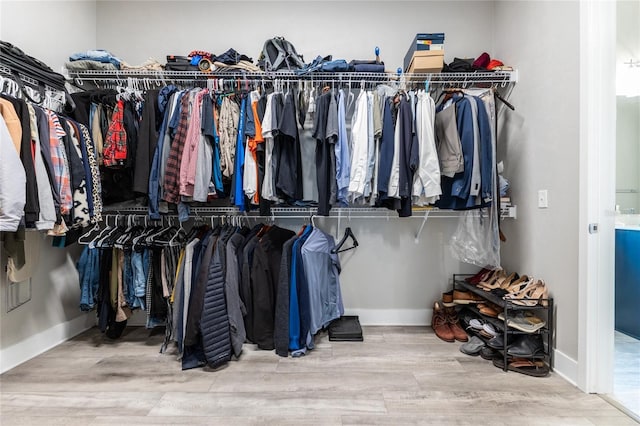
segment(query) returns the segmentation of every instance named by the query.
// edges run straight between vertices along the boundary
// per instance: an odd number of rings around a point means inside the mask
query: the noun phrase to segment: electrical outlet
[[[548,191],[546,190],[539,190],[538,193],[538,208],[548,208]]]

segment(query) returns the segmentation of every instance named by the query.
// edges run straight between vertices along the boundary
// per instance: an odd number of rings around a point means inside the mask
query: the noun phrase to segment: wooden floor
[[[458,352],[459,343],[443,343],[427,327],[364,327],[365,343],[329,342],[326,335],[319,338],[316,349],[301,359],[281,358],[271,352],[259,351],[247,344],[241,359],[218,371],[198,369],[182,371],[173,354],[159,355],[158,348],[163,336],[141,328],[128,328],[120,341],[112,342],[93,329],[0,376],[1,395],[0,424],[77,425],[199,424],[214,425],[272,424],[277,425],[415,425],[628,425],[636,423],[596,395],[585,394],[553,373],[547,378],[534,378],[511,372],[505,373],[479,357],[471,357]]]

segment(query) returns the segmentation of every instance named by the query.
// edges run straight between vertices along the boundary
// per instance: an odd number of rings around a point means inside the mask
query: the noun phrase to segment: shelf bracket
[[[419,228],[414,240],[415,244],[419,244],[420,238],[420,236],[426,224],[429,214],[429,210],[425,210],[423,220]]]

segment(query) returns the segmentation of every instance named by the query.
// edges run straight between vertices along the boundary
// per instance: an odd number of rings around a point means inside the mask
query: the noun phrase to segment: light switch
[[[545,188],[545,190],[539,190],[538,193],[538,208],[548,208],[548,192]]]

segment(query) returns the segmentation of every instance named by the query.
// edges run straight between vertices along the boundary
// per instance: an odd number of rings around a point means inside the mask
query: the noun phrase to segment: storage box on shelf
[[[543,359],[551,370],[553,365],[553,357],[552,344],[554,325],[554,307],[553,298],[537,300],[529,299],[521,299],[525,301],[538,302],[530,306],[518,304],[481,289],[465,281],[469,274],[453,274],[453,289],[465,290],[501,308],[499,318],[491,318],[484,314],[472,304],[466,306],[472,311],[492,324],[503,333],[503,347],[499,350],[504,358],[503,370],[508,372],[508,346],[516,335],[540,335],[543,340],[544,353],[540,355],[535,355],[531,358]],[[541,315],[545,323],[543,327],[526,331],[519,327],[515,317],[518,312],[524,313],[529,312],[534,312],[536,316]],[[486,342],[489,338],[479,333],[474,333]]]
[[[437,73],[442,70],[444,63],[444,45],[445,33],[417,33],[404,58],[404,71],[410,73]]]

